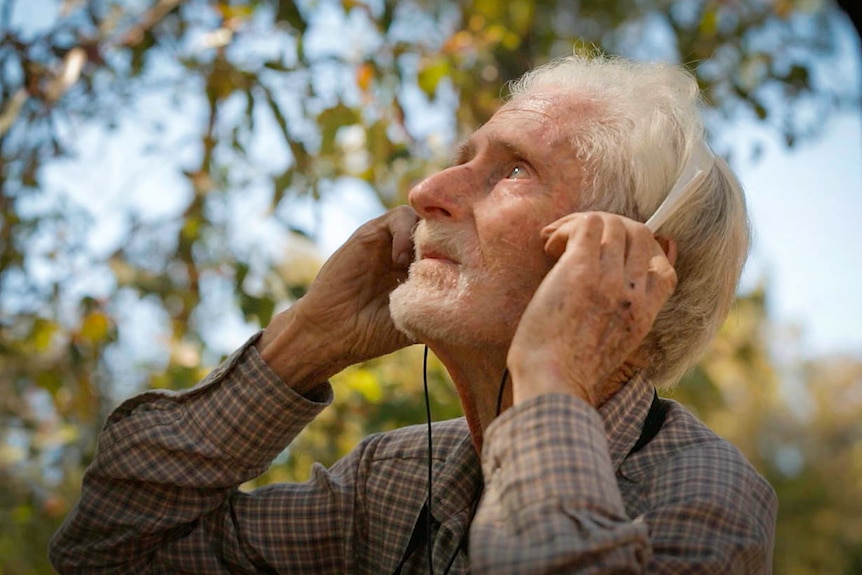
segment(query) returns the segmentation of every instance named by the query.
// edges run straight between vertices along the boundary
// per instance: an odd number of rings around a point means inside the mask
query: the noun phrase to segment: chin
[[[461,308],[457,297],[453,297],[452,290],[438,287],[433,288],[425,285],[419,285],[417,279],[411,279],[397,287],[390,295],[389,309],[394,325],[413,340],[423,343],[445,342],[462,343],[464,328],[453,319],[460,314],[457,310]]]
[[[464,348],[497,344],[511,337],[511,325],[500,306],[490,305],[494,298],[478,298],[467,282],[459,282],[454,286],[425,281],[411,273],[410,279],[396,288],[390,295],[390,314],[395,326],[413,340],[422,343],[444,347]]]

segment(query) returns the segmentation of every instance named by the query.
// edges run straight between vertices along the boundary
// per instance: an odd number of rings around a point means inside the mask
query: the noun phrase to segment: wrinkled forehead
[[[550,144],[557,144],[569,141],[579,125],[595,114],[596,106],[589,98],[570,90],[549,88],[543,90],[526,93],[507,102],[497,111],[489,122],[502,121],[519,125],[524,129],[537,128],[545,131],[545,140]]]

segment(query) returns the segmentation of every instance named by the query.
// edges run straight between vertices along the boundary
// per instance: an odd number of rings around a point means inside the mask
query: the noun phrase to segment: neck
[[[448,371],[458,393],[476,450],[481,454],[485,431],[498,414],[498,399],[502,377],[506,367],[506,353],[489,347],[454,350],[442,349],[429,345]],[[505,386],[500,412],[512,404],[512,391],[511,380]]]
[[[498,401],[503,375],[506,369],[506,346],[501,349],[488,345],[480,347],[463,348],[455,350],[442,348],[432,344],[428,344],[430,348],[445,366],[457,390],[461,403],[477,453],[481,454],[486,429],[497,416],[511,406],[513,385],[511,378],[507,378],[498,414]],[[592,403],[597,410],[612,397],[637,373],[647,365],[642,351],[640,350],[632,355],[614,374],[594,390],[596,395]]]

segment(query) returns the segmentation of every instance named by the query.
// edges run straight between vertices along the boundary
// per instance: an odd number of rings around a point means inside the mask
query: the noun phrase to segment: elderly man
[[[460,148],[455,163],[412,189],[409,204],[366,224],[325,264],[310,291],[193,390],[177,394],[149,392],[124,402],[110,417],[100,437],[99,451],[85,478],[81,501],[52,542],[52,558],[60,573],[769,573],[777,502],[773,491],[737,450],[711,432],[680,405],[656,398],[655,387],[670,385],[696,360],[727,314],[748,247],[747,219],[740,187],[722,160],[710,161],[702,182],[655,236],[643,223],[660,205],[703,138],[694,79],[674,67],[571,57],[537,69],[513,84],[512,98]],[[461,397],[465,418],[434,424],[430,498],[426,429],[418,426],[370,437],[328,471],[316,465],[309,483],[273,485],[247,494],[236,488],[260,472],[332,398],[328,378],[346,366],[396,350],[412,342],[423,342],[444,362]]]

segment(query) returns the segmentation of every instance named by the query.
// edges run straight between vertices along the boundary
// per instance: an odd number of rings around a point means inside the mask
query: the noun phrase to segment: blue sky
[[[768,305],[773,319],[786,327],[799,327],[803,354],[846,352],[862,356],[862,119],[858,111],[835,116],[827,125],[821,138],[791,150],[775,144],[769,146],[764,156],[755,163],[740,163],[737,168],[746,189],[755,234],[752,255],[744,275],[743,288],[763,279],[767,282]]]

